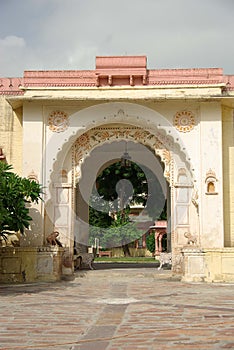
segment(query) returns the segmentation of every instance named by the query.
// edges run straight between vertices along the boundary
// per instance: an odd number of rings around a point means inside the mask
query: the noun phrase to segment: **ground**
[[[112,350],[205,349],[234,349],[234,311],[233,284],[194,284],[184,283],[173,277],[170,270],[163,270],[159,271],[154,267],[138,267],[107,269],[99,264],[97,271],[83,270],[77,272],[73,280],[56,283],[25,284],[12,286],[3,284],[0,288],[0,304],[1,309],[0,322],[0,349],[16,349],[101,350]]]

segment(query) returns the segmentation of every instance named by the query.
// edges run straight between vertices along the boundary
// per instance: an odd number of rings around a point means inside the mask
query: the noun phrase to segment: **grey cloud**
[[[232,35],[232,17],[234,6],[233,0],[176,0],[84,0],[39,0],[8,0],[2,0],[0,4],[0,51],[7,37],[14,37],[22,40],[7,48],[5,44],[3,53],[0,57],[0,75],[22,75],[24,69],[94,69],[95,55],[104,55],[147,54],[149,68],[196,67],[223,67],[226,74],[234,74],[234,68],[232,62],[234,51]]]

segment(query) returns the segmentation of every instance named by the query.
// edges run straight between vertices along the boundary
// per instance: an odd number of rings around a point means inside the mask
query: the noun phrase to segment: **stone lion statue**
[[[20,246],[20,233],[18,232],[6,232],[8,233],[4,233],[1,237],[0,235],[0,247],[12,246],[10,247],[16,247]]]
[[[196,245],[197,243],[197,238],[194,234],[193,236],[190,232],[185,232],[184,235],[186,239],[187,237],[187,244],[190,245]]]
[[[51,245],[57,245],[61,247],[62,247],[62,244],[57,237],[59,236],[59,232],[57,231],[52,232],[50,235],[48,235],[46,239],[48,244]]]

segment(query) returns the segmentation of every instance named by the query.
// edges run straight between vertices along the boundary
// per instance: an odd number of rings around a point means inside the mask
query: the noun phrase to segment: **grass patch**
[[[130,263],[153,263],[158,261],[154,259],[156,258],[150,257],[96,257],[95,260],[95,262],[109,262],[109,263],[113,262]]]

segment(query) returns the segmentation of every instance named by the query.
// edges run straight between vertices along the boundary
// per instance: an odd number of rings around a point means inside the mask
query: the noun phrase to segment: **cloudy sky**
[[[95,69],[95,55],[147,55],[148,61],[148,68],[181,68],[204,67],[222,67],[225,74],[234,74],[234,0],[0,0],[0,76],[22,76],[24,70],[37,69]]]

